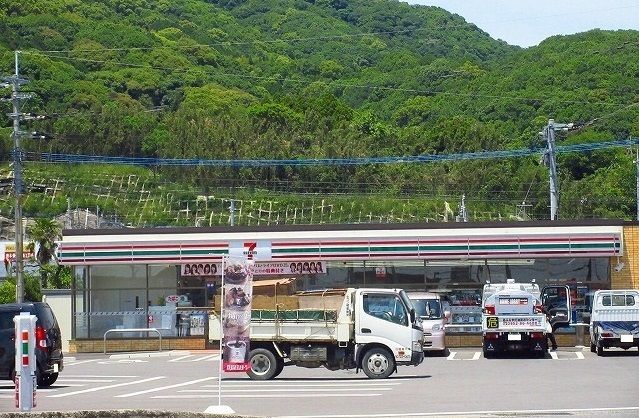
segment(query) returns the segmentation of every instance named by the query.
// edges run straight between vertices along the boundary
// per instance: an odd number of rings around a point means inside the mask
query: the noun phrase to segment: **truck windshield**
[[[415,307],[410,299],[404,290],[400,290],[400,296],[406,307],[409,313],[412,309],[415,309]],[[415,320],[417,323],[417,319],[419,316],[416,311],[416,316]]]
[[[415,306],[417,315],[423,319],[441,319],[442,317],[441,307],[439,299],[414,299],[412,301]]]

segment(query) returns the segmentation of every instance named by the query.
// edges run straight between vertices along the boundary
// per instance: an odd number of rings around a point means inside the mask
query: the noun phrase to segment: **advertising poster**
[[[326,274],[324,263],[321,261],[300,261],[298,262],[258,262],[253,265],[253,275],[311,275]],[[197,276],[202,277],[214,277],[222,275],[222,263],[187,263],[181,265],[181,277]]]
[[[223,353],[223,372],[244,372],[250,369],[250,365],[248,361],[248,356],[250,349],[250,340],[249,331],[251,315],[251,310],[253,271],[253,262],[248,260],[228,259],[224,266],[223,279],[222,323],[223,329],[222,347]]]

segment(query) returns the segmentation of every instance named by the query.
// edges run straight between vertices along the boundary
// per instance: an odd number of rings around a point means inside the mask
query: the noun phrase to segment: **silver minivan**
[[[407,292],[415,308],[417,314],[422,320],[424,335],[423,347],[424,351],[435,351],[444,353],[446,349],[445,340],[445,325],[450,317],[450,311],[443,311],[440,295],[428,292]]]

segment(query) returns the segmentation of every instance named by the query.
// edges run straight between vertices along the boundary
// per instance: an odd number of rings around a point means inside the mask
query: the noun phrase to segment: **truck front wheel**
[[[361,367],[366,375],[370,378],[377,379],[386,378],[391,375],[395,368],[395,363],[394,358],[388,350],[378,347],[374,347],[366,352],[363,358]]]
[[[249,357],[250,369],[246,372],[250,378],[254,380],[270,380],[276,376],[278,369],[278,362],[276,356],[270,350],[260,348],[251,350]]]

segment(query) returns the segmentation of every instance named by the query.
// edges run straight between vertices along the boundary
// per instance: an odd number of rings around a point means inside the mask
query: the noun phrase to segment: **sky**
[[[632,29],[639,30],[639,0],[404,0],[409,3],[441,7],[452,13],[458,14],[488,33],[494,38],[503,40],[512,45],[527,47],[536,45],[550,36],[572,34],[598,28],[611,30],[622,29]]]

